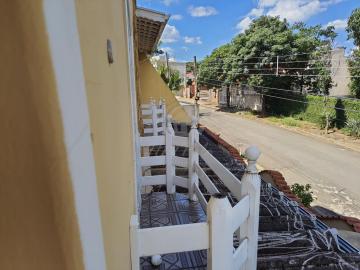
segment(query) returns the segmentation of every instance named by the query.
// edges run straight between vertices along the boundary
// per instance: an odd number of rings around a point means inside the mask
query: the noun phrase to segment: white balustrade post
[[[167,116],[166,112],[167,114],[166,109],[166,105],[164,100],[162,98],[161,103],[162,114],[161,119],[162,127],[161,131],[162,129],[165,133],[166,125],[166,114]]]
[[[199,180],[198,176],[195,171],[195,164],[199,165],[199,153],[195,150],[195,146],[199,141],[199,133],[197,127],[197,119],[193,116],[192,121],[191,129],[189,133],[189,154],[188,163],[189,161],[188,170],[188,178],[189,180],[188,185],[189,199],[193,201],[197,201],[197,198],[194,190],[195,186],[199,184]]]
[[[158,121],[156,120],[158,120],[157,113],[157,108],[156,103],[152,101],[151,104],[152,120],[153,132],[153,136],[157,136],[158,134],[158,130],[157,125]]]
[[[248,239],[248,252],[247,259],[243,268],[247,270],[255,270],[257,266],[258,233],[259,221],[260,192],[261,180],[256,167],[256,162],[260,155],[261,154],[258,148],[254,146],[248,147],[245,152],[245,156],[248,161],[248,164],[245,172],[241,180],[241,195],[244,196],[249,195],[250,199],[250,213],[248,218],[240,227],[239,240],[246,238]]]
[[[139,241],[138,234],[139,226],[138,217],[137,215],[133,215],[132,217],[131,215],[130,226],[130,239],[131,259],[131,269],[134,270],[138,270],[140,269],[140,265],[139,246]]]
[[[173,144],[173,140],[175,132],[172,126],[171,120],[171,116],[169,115],[167,116],[166,131],[165,129],[166,156],[166,177],[167,193],[172,195],[175,191],[174,179],[175,175],[175,167],[174,163],[175,151],[175,147]]]
[[[207,217],[210,227],[210,247],[208,253],[208,269],[212,270],[223,269],[233,269],[233,242],[232,219],[232,208],[226,196],[219,194],[215,194],[211,197],[207,207]]]

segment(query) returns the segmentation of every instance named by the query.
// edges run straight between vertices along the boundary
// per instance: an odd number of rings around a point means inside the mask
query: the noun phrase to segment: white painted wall
[[[88,105],[86,95],[84,78],[81,55],[74,0],[44,0],[44,4],[43,8],[46,22],[46,26],[49,37],[50,51],[53,64],[64,129],[65,143],[68,159],[75,201],[75,205],[79,226],[84,259],[85,269],[90,270],[106,270],[99,206],[98,195],[92,145],[90,137]]]
[[[133,128],[134,148],[133,150],[135,154],[133,155],[134,159],[135,167],[134,165],[135,171],[134,176],[135,174],[136,179],[140,179],[141,175],[142,175],[139,157],[140,157],[139,136],[139,132],[137,118],[138,120],[137,109],[137,104],[136,85],[135,70],[134,37],[133,35],[134,31],[133,27],[133,23],[134,18],[132,17],[134,13],[133,11],[132,0],[125,0],[126,14],[126,21],[128,40],[128,60],[130,80],[130,91],[131,109],[132,107],[131,113]],[[140,211],[141,205],[141,183],[138,181],[134,181],[135,188],[133,189],[136,191],[134,203],[135,204],[136,214]]]

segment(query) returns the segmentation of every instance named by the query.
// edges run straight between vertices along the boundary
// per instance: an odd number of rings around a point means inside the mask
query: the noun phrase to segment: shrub
[[[301,201],[304,206],[309,207],[310,205],[313,201],[314,200],[312,194],[313,196],[313,192],[311,190],[311,185],[309,184],[303,185],[296,183],[291,186],[291,190]]]
[[[318,120],[318,123],[317,123],[321,129],[325,129],[326,127],[326,118],[327,118],[325,114],[322,114]],[[328,116],[329,126],[327,127],[332,128],[335,126],[335,122],[336,120],[334,116],[332,115],[330,115]]]
[[[360,120],[358,119],[351,119],[346,122],[346,127],[349,131],[350,135],[354,136],[355,137],[360,137]]]

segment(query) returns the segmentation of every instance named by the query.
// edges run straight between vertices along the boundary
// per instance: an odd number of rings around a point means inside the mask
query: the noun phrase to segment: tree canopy
[[[360,7],[354,10],[349,18],[348,23],[347,29],[348,34],[348,38],[354,40],[354,45],[357,47],[353,51],[351,56],[348,62],[349,66],[349,71],[351,76],[351,81],[349,86],[352,94],[357,98],[360,98],[360,48],[359,50],[360,44]]]
[[[310,27],[302,23],[289,24],[286,20],[282,20],[278,17],[262,16],[251,23],[249,29],[235,37],[231,42],[216,49],[200,63],[198,83],[212,87],[227,84],[242,84],[256,86],[263,91],[272,93],[276,90],[267,88],[291,89],[298,92],[304,89],[327,94],[332,84],[330,73],[330,52],[332,43],[336,35],[332,26],[325,28],[319,25]],[[276,91],[277,95],[284,95],[284,92]]]
[[[360,8],[356,8],[358,9],[353,10],[351,16],[350,16],[348,21],[348,25],[346,29],[347,30],[349,39],[353,39],[354,40],[354,44],[358,47],[360,47]]]
[[[170,90],[175,91],[179,90],[182,82],[182,79],[178,70],[174,70],[172,69],[168,70],[168,68],[164,65],[160,65],[157,70],[165,83],[167,84],[170,89]],[[170,78],[169,76],[170,74]]]

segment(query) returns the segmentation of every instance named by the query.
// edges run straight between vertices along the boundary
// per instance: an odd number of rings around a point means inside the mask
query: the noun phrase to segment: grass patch
[[[270,116],[265,119],[269,120],[271,122],[279,124],[286,126],[295,127],[300,127],[304,126],[304,121],[298,120],[292,117],[288,117],[278,116],[280,117],[274,116]]]

